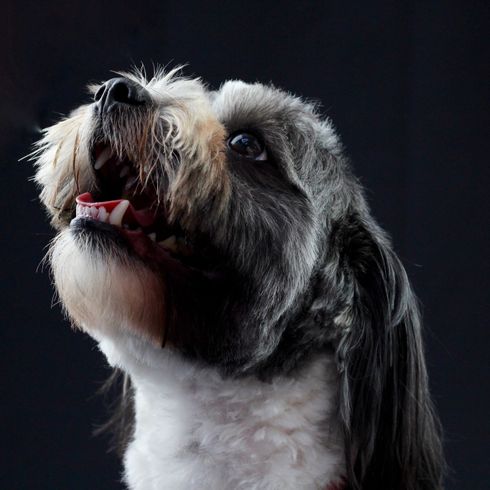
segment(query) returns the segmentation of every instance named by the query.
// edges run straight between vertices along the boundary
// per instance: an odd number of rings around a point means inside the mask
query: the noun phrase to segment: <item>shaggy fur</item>
[[[417,306],[405,272],[386,236],[371,216],[360,185],[352,175],[330,121],[320,117],[315,106],[274,87],[231,80],[212,92],[199,80],[182,79],[175,70],[148,80],[141,74],[125,74],[94,88],[95,101],[74,111],[68,118],[45,130],[35,155],[41,198],[59,232],[51,247],[50,257],[56,288],[71,321],[96,339],[110,364],[125,371],[131,381],[135,416],[124,458],[126,484],[132,489],[324,489],[342,484],[349,489],[433,490],[441,488],[442,457],[437,424],[430,402]],[[155,223],[138,231],[130,221],[130,210],[114,225],[100,206],[121,197],[153,217]],[[90,191],[98,205],[74,204],[77,196]],[[111,153],[110,163],[99,169],[102,156]],[[118,181],[113,174],[126,165]],[[169,241],[157,240],[175,232]]]

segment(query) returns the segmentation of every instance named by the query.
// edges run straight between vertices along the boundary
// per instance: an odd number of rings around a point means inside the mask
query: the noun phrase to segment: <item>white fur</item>
[[[93,330],[103,328],[106,335],[117,335],[118,329],[129,330],[159,345],[162,341],[160,325],[162,324],[164,315],[163,305],[160,298],[163,296],[161,280],[147,268],[135,261],[131,262],[121,257],[97,253],[79,240],[74,239],[72,232],[68,229],[57,235],[50,250],[50,257],[55,283],[64,307],[78,325],[82,325],[93,336]]]
[[[170,349],[162,350],[121,329],[117,335],[108,337],[97,335],[101,349],[112,365],[124,369],[131,377],[135,390],[136,425],[134,437],[125,455],[125,479],[131,490],[240,490],[302,490],[325,489],[329,483],[338,481],[344,470],[342,447],[334,414],[337,385],[334,361],[325,356],[314,358],[302,371],[291,377],[278,377],[269,383],[250,377],[237,380],[224,379],[213,369],[189,362]]]

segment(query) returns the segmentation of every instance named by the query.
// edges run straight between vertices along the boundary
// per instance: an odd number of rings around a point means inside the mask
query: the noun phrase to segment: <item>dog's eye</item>
[[[241,156],[251,160],[262,161],[267,160],[267,153],[263,142],[254,135],[246,132],[235,132],[228,140],[228,145],[230,149]]]

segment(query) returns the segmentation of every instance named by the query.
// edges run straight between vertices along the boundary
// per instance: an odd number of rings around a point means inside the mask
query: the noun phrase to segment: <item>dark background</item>
[[[229,78],[269,82],[323,102],[324,111],[333,118],[380,223],[391,233],[423,305],[431,386],[445,430],[445,444],[450,471],[447,489],[489,489],[489,378],[488,373],[489,263],[488,152],[489,108],[488,91],[488,2],[382,2],[178,2],[154,1],[14,2],[10,0],[2,7],[0,106],[1,285],[0,296],[2,318],[0,332],[1,386],[0,489],[120,489],[118,459],[106,452],[107,440],[91,437],[92,428],[104,420],[104,399],[94,394],[109,372],[94,343],[86,335],[71,332],[57,305],[51,308],[52,294],[48,272],[37,270],[52,233],[37,200],[31,163],[16,161],[29,152],[39,128],[50,124],[87,99],[85,83],[111,78],[110,69],[127,69],[134,65],[190,63],[185,73],[200,75],[214,87]]]

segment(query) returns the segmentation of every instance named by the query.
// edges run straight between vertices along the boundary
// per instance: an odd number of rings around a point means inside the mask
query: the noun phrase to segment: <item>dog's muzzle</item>
[[[92,140],[90,151],[92,171],[96,186],[92,189],[87,189],[76,197],[76,212],[70,228],[77,235],[83,235],[85,241],[88,235],[103,235],[107,238],[123,238],[137,254],[146,258],[150,256],[154,259],[171,252],[181,258],[190,255],[190,247],[179,226],[168,224],[164,201],[164,196],[158,196],[155,183],[147,180],[147,160],[137,161],[132,159],[130,155],[118,152],[104,132],[101,136]],[[145,113],[139,112],[140,109],[150,108],[151,98],[148,90],[135,81],[122,77],[107,80],[97,91],[94,97],[94,118],[100,126],[104,125],[110,134],[113,125],[130,114],[136,119],[145,117]]]

